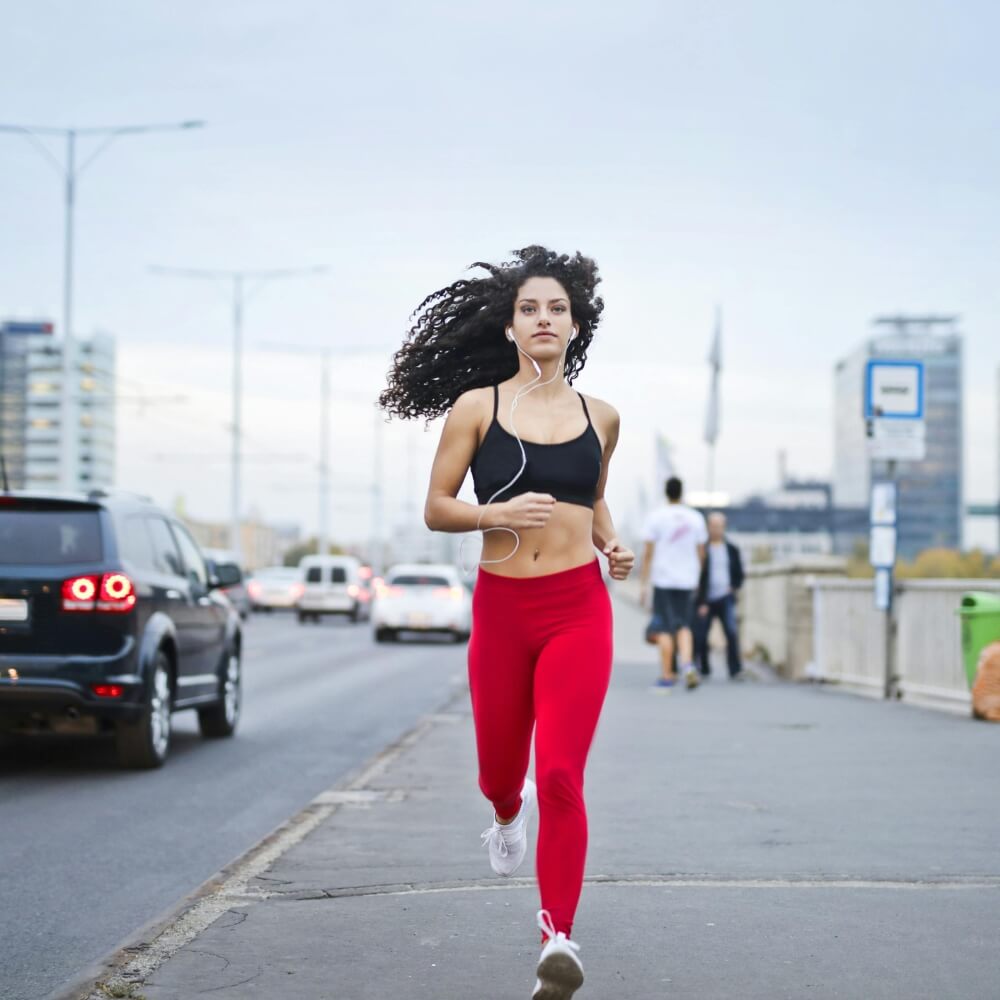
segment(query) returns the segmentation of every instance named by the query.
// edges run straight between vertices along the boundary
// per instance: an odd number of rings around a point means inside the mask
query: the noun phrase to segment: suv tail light
[[[64,581],[62,585],[62,611],[67,612],[87,612],[95,610],[97,597],[100,587],[100,577],[94,576],[81,576]]]
[[[136,603],[136,594],[134,585],[130,578],[121,573],[105,574],[101,582],[100,593],[96,609],[103,612],[124,613],[130,611]]]
[[[459,586],[436,588],[433,595],[438,598],[445,598],[457,601],[463,600],[463,588]]]
[[[134,584],[128,576],[120,573],[111,573],[100,576],[94,575],[80,576],[64,581],[62,585],[62,611],[67,612],[83,612],[126,613],[132,610],[136,602],[136,594]]]

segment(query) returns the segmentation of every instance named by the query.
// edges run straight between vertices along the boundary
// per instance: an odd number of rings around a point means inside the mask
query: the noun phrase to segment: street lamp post
[[[372,348],[355,346],[335,347],[287,343],[261,343],[264,349],[285,353],[316,356],[321,359],[320,402],[320,446],[318,468],[319,475],[318,494],[319,499],[317,549],[320,554],[326,554],[329,547],[329,513],[331,502],[331,482],[329,452],[330,440],[330,407],[331,399],[330,360],[333,353],[346,356],[368,353]],[[383,433],[384,419],[376,406],[373,445],[373,480],[370,493],[372,507],[371,518],[371,550],[369,557],[375,571],[382,571],[382,536],[383,473],[382,468]],[[338,398],[358,400],[368,398],[338,391]]]
[[[77,128],[42,127],[0,124],[0,132],[21,134],[63,178],[65,219],[64,233],[63,307],[62,328],[63,335],[60,437],[60,485],[65,490],[72,490],[76,484],[77,440],[78,423],[74,388],[75,348],[73,341],[74,237],[76,186],[79,177],[115,139],[125,135],[163,131],[187,130],[202,127],[203,121],[187,121],[173,124],[148,124],[111,127]],[[77,138],[104,138],[102,142],[80,166],[76,166]],[[40,136],[58,136],[66,139],[65,161],[61,163],[41,140]]]
[[[325,266],[299,268],[260,270],[234,270],[152,267],[152,271],[157,274],[203,279],[231,281],[233,290],[233,373],[230,537],[230,549],[239,557],[241,553],[240,524],[242,433],[242,373],[244,305],[247,299],[247,282],[257,282],[255,291],[268,281],[326,273]]]

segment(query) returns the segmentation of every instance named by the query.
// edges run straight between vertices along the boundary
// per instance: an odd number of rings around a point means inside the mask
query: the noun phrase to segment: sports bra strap
[[[494,398],[493,421],[497,422],[498,417],[499,397],[499,389],[498,385],[494,385]],[[592,422],[584,396],[580,392],[576,392],[579,397],[586,417],[588,421],[588,425],[592,426]]]

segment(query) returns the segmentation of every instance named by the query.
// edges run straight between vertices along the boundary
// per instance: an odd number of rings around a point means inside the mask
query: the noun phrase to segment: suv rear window
[[[407,586],[422,586],[449,587],[453,584],[446,578],[441,576],[421,575],[414,575],[406,574],[394,577],[391,581],[392,585]]]
[[[309,567],[306,574],[306,582],[311,583],[320,583],[322,578],[321,573],[321,568],[317,566]]]
[[[96,510],[13,510],[0,508],[0,565],[55,565],[86,562],[101,562],[103,550],[99,514]]]

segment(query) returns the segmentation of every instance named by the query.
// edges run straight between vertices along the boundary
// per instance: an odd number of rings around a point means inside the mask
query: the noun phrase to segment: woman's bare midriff
[[[587,564],[596,558],[592,541],[593,509],[576,504],[556,502],[545,528],[516,529],[520,539],[520,545],[513,556],[503,562],[490,564],[489,560],[502,559],[510,553],[516,544],[514,536],[507,531],[490,531],[485,534],[482,558],[487,564],[481,567],[482,571],[509,577],[524,578],[552,574]]]

